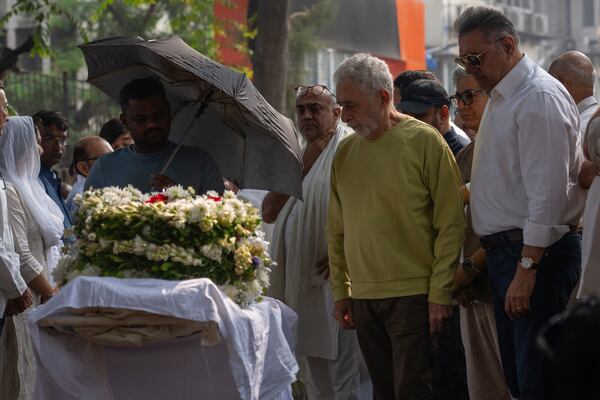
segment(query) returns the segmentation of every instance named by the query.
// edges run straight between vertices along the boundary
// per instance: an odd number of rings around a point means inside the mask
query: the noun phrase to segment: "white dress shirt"
[[[548,247],[569,231],[567,210],[569,201],[568,194],[569,188],[577,183],[576,149],[579,125],[578,111],[570,95],[561,84],[525,55],[518,63],[492,90],[481,123],[475,147],[470,196],[473,225],[476,233],[481,236],[518,228],[523,229],[524,245]]]

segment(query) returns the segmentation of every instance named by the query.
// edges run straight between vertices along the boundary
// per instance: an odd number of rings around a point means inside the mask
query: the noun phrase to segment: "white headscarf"
[[[41,164],[35,129],[32,118],[28,116],[24,117],[10,117],[6,123],[4,133],[0,139],[0,172],[6,181],[14,185],[25,205],[35,221],[39,226],[47,252],[51,248],[59,245],[64,230],[63,221],[63,215],[60,209],[56,204],[47,194],[38,178]]]

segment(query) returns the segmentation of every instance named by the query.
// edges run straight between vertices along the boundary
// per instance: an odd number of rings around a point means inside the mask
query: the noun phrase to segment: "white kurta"
[[[0,312],[3,316],[7,300],[11,298],[15,298],[21,295],[27,287],[26,284],[20,274],[20,264],[19,257],[14,249],[14,241],[11,229],[9,224],[7,203],[6,190],[6,183],[3,178],[0,182],[1,187],[0,190]]]
[[[315,267],[320,260],[327,256],[326,224],[327,218],[327,208],[329,197],[331,164],[339,142],[347,135],[342,127],[338,126],[336,133],[303,180],[303,201],[291,197],[280,213],[275,224],[271,254],[280,272],[277,276],[285,279],[284,299],[286,304],[296,311],[299,317],[296,353],[303,356],[316,357],[334,360],[338,358],[338,325],[333,316],[333,296],[327,280],[317,274]]]
[[[596,177],[593,182],[588,194],[586,205],[583,218],[582,262],[582,275],[580,281],[580,288],[577,297],[581,298],[593,295],[600,296],[600,250],[597,245],[600,234],[600,177]]]

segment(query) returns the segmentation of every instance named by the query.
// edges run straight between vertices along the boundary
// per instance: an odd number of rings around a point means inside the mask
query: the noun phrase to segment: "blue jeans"
[[[535,339],[540,329],[552,316],[565,310],[571,293],[579,277],[581,262],[581,239],[577,233],[568,233],[546,250],[539,264],[535,287],[530,300],[531,314],[527,317],[512,321],[505,312],[504,307],[507,291],[516,271],[517,264],[521,258],[522,242],[514,242],[507,245],[486,250],[489,277],[492,287],[496,321],[502,365],[506,381],[512,396],[523,400],[544,399],[544,392],[542,355],[535,346]]]

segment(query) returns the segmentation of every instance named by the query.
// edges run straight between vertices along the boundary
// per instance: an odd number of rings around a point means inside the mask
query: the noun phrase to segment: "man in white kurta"
[[[329,273],[328,269],[326,229],[331,164],[338,144],[347,134],[339,124],[340,109],[332,92],[322,85],[297,88],[296,116],[301,133],[307,143],[303,158],[304,167],[303,200],[292,198],[276,193],[268,193],[263,204],[263,216],[266,222],[271,222],[276,217],[271,253],[277,264],[272,279],[272,295],[283,298],[286,304],[296,311],[299,317],[296,349],[309,399],[358,399],[359,366],[362,361],[355,332],[340,329],[333,317],[333,299],[328,279]]]

